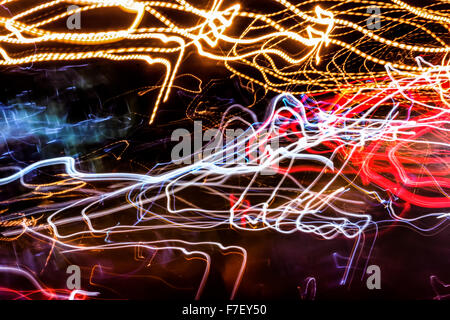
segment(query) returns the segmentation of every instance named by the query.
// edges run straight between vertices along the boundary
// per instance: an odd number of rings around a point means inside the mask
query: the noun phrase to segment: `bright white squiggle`
[[[448,108],[414,99],[406,92],[416,88],[433,88],[441,98],[448,98],[448,90],[441,83],[448,80],[449,66],[435,66],[419,75],[396,70],[401,76],[391,74],[390,84],[382,88],[369,90],[368,98],[363,101],[357,101],[355,96],[327,111],[287,94],[280,95],[272,102],[270,114],[264,122],[250,124],[245,137],[227,144],[220,152],[215,152],[190,165],[174,168],[169,165],[159,174],[109,173],[87,173],[76,170],[76,159],[64,157],[40,161],[1,179],[0,185],[10,184],[19,179],[24,186],[26,175],[36,170],[63,164],[65,173],[73,180],[88,182],[102,182],[109,181],[123,184],[119,188],[61,205],[47,217],[47,222],[60,240],[89,233],[105,233],[169,228],[208,229],[227,224],[236,229],[248,231],[272,229],[285,234],[299,231],[315,234],[327,239],[342,235],[348,238],[355,238],[371,224],[372,216],[359,212],[358,207],[364,202],[351,200],[351,196],[346,196],[354,187],[381,201],[389,203],[378,191],[354,184],[342,186],[342,179],[348,181],[345,172],[356,152],[372,141],[382,141],[396,143],[411,142],[439,147],[448,147],[447,142],[410,139],[416,132],[418,127],[426,127],[445,132],[449,131],[442,124],[448,124]],[[137,219],[134,225],[107,226],[101,229],[94,227],[93,220],[100,217],[117,213],[131,208],[137,209]],[[320,169],[308,185],[304,185],[290,171],[297,162],[313,164]],[[401,112],[396,101],[400,98],[410,101],[411,105],[436,111],[433,115],[412,121],[409,115]],[[195,204],[199,200],[183,195],[193,191],[211,195],[220,202],[228,201],[234,190],[239,190],[229,208],[218,208],[207,203]],[[257,185],[263,171],[269,168],[278,168],[282,163],[285,170],[275,175],[273,187],[265,188]],[[90,230],[64,234],[59,231],[59,226],[82,220],[88,224]],[[308,150],[338,139],[342,143],[326,155],[311,154]],[[125,196],[129,203],[104,210],[95,209],[107,201]],[[65,212],[81,207],[81,216],[62,218]],[[222,162],[224,153],[244,160],[231,163]],[[377,115],[377,107],[391,105],[391,110],[382,116]],[[357,117],[349,117],[352,111],[368,105]],[[246,177],[247,185],[240,185],[233,181],[237,177]],[[281,145],[276,149],[271,148],[270,140],[278,139]],[[339,159],[338,153],[346,150],[346,159]],[[281,130],[288,125],[295,125],[296,130]],[[446,216],[442,212],[433,215],[443,220]],[[352,213],[345,204],[351,204],[356,210]],[[263,132],[269,132],[264,140],[258,136]],[[65,184],[51,186],[59,191]],[[20,231],[7,231],[4,236],[11,235]],[[243,154],[234,151],[247,149],[249,153]],[[389,75],[393,68],[389,65],[385,67]],[[260,154],[255,158],[249,158],[248,154]],[[427,63],[421,59],[417,59],[420,64]],[[311,118],[311,110],[316,115]],[[227,123],[221,123],[226,129]],[[37,230],[44,228],[38,225]]]

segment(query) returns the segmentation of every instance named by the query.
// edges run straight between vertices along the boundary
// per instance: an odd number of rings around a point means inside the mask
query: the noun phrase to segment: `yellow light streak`
[[[239,3],[224,4],[224,0],[214,0],[210,7],[200,8],[184,0],[160,1],[109,0],[53,0],[31,6],[0,18],[0,65],[8,66],[57,61],[76,61],[96,59],[104,59],[114,61],[143,61],[152,66],[161,65],[165,72],[149,120],[150,124],[154,122],[160,104],[168,100],[176,76],[188,49],[194,50],[201,57],[221,62],[233,74],[263,87],[267,90],[279,93],[286,92],[288,87],[290,92],[297,93],[291,89],[299,85],[314,86],[329,90],[348,82],[366,77],[368,73],[342,73],[316,70],[314,66],[321,64],[324,48],[331,45],[341,48],[375,64],[384,65],[390,62],[395,69],[418,72],[433,68],[427,66],[407,65],[400,61],[387,61],[340,39],[334,34],[337,29],[346,28],[382,45],[410,52],[444,54],[450,52],[450,47],[434,32],[414,21],[395,17],[388,17],[388,21],[413,25],[439,42],[439,46],[426,46],[407,44],[394,39],[388,39],[358,24],[338,17],[346,14],[360,16],[364,14],[346,10],[337,10],[338,5],[325,9],[317,4],[312,11],[298,9],[300,5],[316,2],[310,0],[296,6],[285,0],[271,0],[284,9],[267,14],[244,11]],[[56,31],[52,24],[66,21],[71,15],[98,12],[107,9],[118,9],[130,17],[131,23],[120,29],[85,32],[80,30]],[[398,0],[388,3],[360,0],[351,2],[368,6],[376,4],[384,8],[402,10],[446,27],[450,19],[435,11],[416,8]],[[176,20],[179,14],[192,14],[193,26],[186,26]],[[262,78],[258,79],[251,73],[238,71],[239,65],[252,67]],[[0,1],[4,5],[16,4],[26,6],[22,0]],[[287,28],[282,22],[292,18],[300,22]],[[78,5],[76,9],[67,12],[68,5]],[[293,45],[299,53],[295,54],[288,51]],[[150,26],[146,25],[147,18],[154,19]],[[288,40],[292,43],[288,49],[284,46]],[[133,46],[133,41],[139,41],[140,46]],[[369,74],[385,75],[383,71]],[[30,54],[29,46],[35,48]]]

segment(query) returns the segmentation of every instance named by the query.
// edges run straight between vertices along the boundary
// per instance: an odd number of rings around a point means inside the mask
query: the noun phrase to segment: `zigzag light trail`
[[[400,118],[401,106],[396,102],[385,118],[371,119],[379,106],[395,98],[406,96],[405,92],[427,83],[434,87],[448,78],[448,67],[446,66],[410,80],[407,73],[403,79],[392,79],[391,88],[379,90],[367,101],[363,101],[349,109],[346,104],[331,112],[311,109],[290,95],[281,95],[273,102],[272,115],[255,129],[252,125],[252,134],[244,140],[239,139],[221,151],[185,167],[170,170],[160,175],[145,175],[126,173],[82,173],[75,168],[75,159],[68,157],[45,160],[34,164],[0,180],[0,185],[8,184],[20,179],[23,184],[27,174],[46,166],[64,165],[66,174],[70,177],[67,181],[74,179],[86,182],[95,181],[116,181],[131,182],[131,185],[104,195],[93,197],[99,199],[82,210],[83,216],[79,218],[90,222],[89,215],[84,213],[94,204],[107,199],[124,195],[135,190],[141,190],[130,205],[139,209],[141,218],[154,213],[145,210],[144,205],[165,197],[167,202],[166,208],[170,218],[160,217],[176,227],[205,228],[212,227],[227,221],[236,228],[243,229],[237,222],[242,217],[235,217],[236,211],[252,187],[252,182],[247,186],[229,211],[213,211],[199,207],[178,210],[171,205],[172,199],[177,192],[189,187],[204,187],[214,190],[214,186],[224,185],[226,178],[244,174],[253,175],[255,179],[260,171],[278,163],[290,163],[287,167],[277,166],[280,177],[279,187],[275,189],[266,202],[258,203],[248,207],[249,211],[261,211],[256,217],[246,216],[251,225],[262,221],[264,228],[269,227],[284,233],[281,225],[294,225],[296,229],[308,232],[313,232],[330,239],[340,233],[348,237],[355,237],[367,227],[370,221],[370,217],[349,212],[335,219],[320,214],[321,210],[332,199],[346,201],[342,196],[346,188],[329,189],[339,176],[352,172],[349,164],[367,163],[376,154],[370,153],[366,156],[357,150],[366,146],[385,142],[399,145],[413,142],[437,147],[448,146],[446,141],[430,141],[413,139],[420,132],[427,130],[447,132],[448,110],[419,103],[418,107],[430,109],[429,115],[416,120]],[[323,167],[317,167],[319,173],[316,182],[327,173],[336,173],[320,191],[312,191],[313,184],[306,188],[296,197],[275,208],[270,208],[269,204],[277,195],[277,190],[294,169],[293,161],[303,159],[314,164],[322,163]],[[393,152],[389,152],[389,159],[397,169],[404,184],[419,187],[437,187],[441,192],[448,187],[446,178],[432,175],[428,178],[413,180],[405,173]],[[247,150],[248,154],[263,147],[267,148],[259,157],[244,163],[228,164],[219,163],[225,152],[233,157],[245,157],[245,154],[234,154],[226,151],[236,149]],[[269,128],[269,140],[274,139],[284,140],[296,139],[288,145],[272,151],[268,142],[258,138],[258,133],[265,128]],[[204,221],[204,217],[198,221],[182,223],[175,221],[188,211],[212,214],[213,221]],[[335,144],[338,140],[340,144],[327,157],[306,152],[322,144]],[[418,195],[408,200],[417,205],[438,207],[447,205],[445,192],[441,201],[437,202],[429,201]],[[165,193],[154,198],[148,198],[145,194],[161,185],[165,185]],[[54,227],[55,234],[60,236],[52,219],[63,212],[65,207],[48,217],[48,223]],[[344,152],[347,159],[339,166],[336,162],[338,152]],[[303,217],[314,216],[314,223],[302,222]],[[366,176],[371,170],[363,166],[361,175]],[[313,111],[317,120],[308,118],[307,113]],[[79,205],[92,200],[88,198],[71,205]],[[285,129],[293,126],[301,129],[292,132]],[[285,219],[290,214],[298,216],[295,220]],[[357,218],[359,222],[353,223],[347,217]],[[361,115],[357,118],[348,116],[356,112]],[[282,101],[286,106],[276,108]],[[386,181],[380,177],[375,183]],[[254,145],[248,145],[249,142],[258,142]],[[379,187],[387,188],[382,182]],[[365,179],[374,179],[370,175]],[[408,84],[400,86],[404,81]],[[369,101],[370,108],[366,108]],[[91,231],[98,231],[91,227]],[[418,103],[412,100],[413,105]],[[219,217],[219,221],[213,222]]]
[[[283,233],[289,233],[297,230],[316,234],[328,239],[343,235],[349,238],[359,237],[373,222],[369,215],[345,211],[339,208],[338,202],[353,202],[344,196],[350,187],[342,187],[332,190],[331,185],[341,176],[353,173],[348,165],[361,163],[355,155],[362,148],[373,143],[385,142],[400,145],[411,141],[428,145],[448,146],[447,142],[416,140],[409,138],[426,129],[441,131],[448,122],[448,110],[412,100],[406,93],[427,83],[433,88],[443,89],[443,82],[448,81],[448,65],[418,76],[405,75],[399,79],[393,77],[390,87],[379,90],[366,101],[360,101],[348,108],[353,101],[348,101],[331,112],[298,100],[290,95],[281,95],[273,102],[271,114],[265,122],[251,125],[251,135],[244,140],[238,139],[221,151],[188,166],[170,170],[160,175],[143,175],[127,173],[85,173],[75,169],[75,159],[68,157],[44,160],[19,170],[14,174],[0,179],[0,185],[11,184],[18,180],[25,186],[34,187],[25,182],[28,174],[49,166],[64,165],[66,174],[70,177],[55,185],[45,186],[33,185],[42,193],[62,193],[74,180],[83,182],[102,181],[123,181],[131,184],[112,192],[92,196],[63,205],[46,219],[47,224],[30,224],[23,220],[23,230],[3,232],[4,237],[18,236],[28,233],[42,232],[49,226],[61,247],[69,239],[91,234],[118,234],[167,228],[210,229],[226,223],[239,230],[254,231],[270,228]],[[241,194],[234,198],[228,211],[204,209],[198,206],[179,209],[172,207],[172,199],[185,188],[202,188],[216,194],[215,186],[227,187],[227,179],[236,175],[253,175],[252,181],[268,166],[276,166],[281,180],[271,193],[264,193],[268,200],[258,203],[249,202],[255,189],[252,182],[243,189]],[[305,160],[312,164],[323,164],[315,167],[319,173],[314,183],[305,188],[293,199],[282,194],[293,189],[282,188],[283,180],[293,177],[295,170],[294,161]],[[134,225],[123,225],[96,229],[92,222],[105,215],[113,215],[133,207],[139,211],[139,218]],[[223,152],[237,147],[250,153],[255,149],[266,148],[260,157],[244,163],[222,164]],[[400,117],[400,103],[392,102],[401,97],[407,97],[413,105],[431,110],[428,116],[415,120]],[[448,186],[445,178],[434,177],[430,171],[430,178],[408,182],[404,172],[402,178],[404,183],[423,187],[434,186],[443,192]],[[412,219],[395,218],[421,230],[426,231],[415,224],[420,220],[434,218],[438,221],[428,232],[439,226],[449,214],[435,213]],[[72,250],[83,251],[113,249],[144,245],[133,243],[120,243],[92,246],[71,246]],[[288,145],[272,151],[267,143],[257,137],[263,128],[270,128],[268,139],[279,139],[292,141]],[[91,211],[99,204],[117,197],[129,198],[130,204],[107,210]],[[321,144],[336,143],[337,139],[342,143],[327,157],[306,152]],[[73,222],[83,222],[89,226],[89,230],[62,235],[58,227]],[[161,216],[145,208],[151,203],[165,199],[167,215]],[[378,106],[389,102],[394,105],[385,118],[372,118]],[[320,190],[313,191],[321,176],[329,173],[335,174]],[[65,211],[84,206],[79,217],[64,218]],[[156,247],[156,250],[176,249],[188,254],[207,254],[200,251],[187,251],[182,247]],[[393,206],[390,200],[383,200],[378,193],[358,186],[359,190],[375,195],[388,206]],[[163,184],[165,192],[156,196],[148,197],[148,193]],[[338,152],[344,152],[347,159],[339,166],[336,160]],[[235,295],[245,264],[245,254],[244,261],[232,295]],[[327,205],[337,213],[336,218],[324,213]],[[398,161],[389,152],[389,158],[400,172]],[[417,205],[441,204],[444,200],[440,202],[418,202]],[[197,294],[199,299],[206,278],[204,278]],[[165,239],[161,243],[180,242],[174,239]],[[285,167],[277,166],[287,161],[289,165]],[[278,198],[276,207],[269,204]],[[293,127],[301,128],[297,131],[286,130]],[[247,154],[230,154],[241,158]],[[133,199],[129,195],[137,191],[137,195]],[[38,233],[38,237],[53,239]],[[445,91],[435,95],[448,95]],[[187,213],[197,214],[196,219]],[[152,224],[156,218],[160,224]],[[357,113],[361,115],[357,118],[353,117]],[[388,74],[392,67],[387,66]]]
[[[149,121],[153,123],[160,103],[167,100],[185,54],[190,47],[194,47],[198,54],[207,58],[223,62],[226,68],[236,75],[262,86],[266,89],[281,93],[285,91],[283,87],[298,84],[313,84],[324,85],[329,89],[331,85],[319,80],[295,80],[296,75],[317,73],[317,70],[291,71],[286,70],[314,58],[316,65],[320,62],[320,55],[322,48],[332,44],[342,47],[355,53],[364,59],[384,66],[387,61],[373,56],[332,36],[333,30],[336,26],[348,27],[360,32],[366,37],[385,45],[417,53],[449,53],[449,47],[433,32],[420,27],[440,43],[441,47],[413,46],[384,38],[350,21],[335,18],[335,14],[316,6],[314,15],[302,11],[288,1],[282,0],[274,0],[285,9],[266,15],[243,11],[238,3],[225,8],[222,0],[215,0],[210,8],[198,8],[183,0],[173,2],[98,0],[65,1],[57,0],[37,5],[10,17],[0,18],[0,24],[5,28],[6,33],[0,37],[0,43],[20,48],[30,44],[36,48],[34,54],[28,54],[22,48],[23,54],[11,56],[4,47],[0,47],[1,60],[0,65],[21,65],[39,62],[84,60],[89,59],[105,59],[115,61],[142,60],[151,65],[162,65],[165,70],[165,75]],[[117,8],[130,14],[134,18],[128,28],[112,31],[84,32],[56,32],[44,27],[59,21],[63,21],[72,15],[106,8]],[[21,21],[30,16],[56,8],[66,3],[81,5],[78,9],[58,14],[30,25]],[[184,29],[158,10],[167,9],[196,16],[201,22],[197,25]],[[303,30],[293,32],[271,18],[286,12],[305,21],[299,25]],[[406,5],[399,0],[386,8],[398,8],[411,12],[445,25],[446,19]],[[282,47],[283,41],[293,41],[301,48],[306,48],[306,52],[299,58],[294,58]],[[264,81],[259,80],[250,75],[239,71],[230,63],[238,63],[251,66],[260,72]],[[63,52],[44,52],[40,52],[40,45],[53,42],[68,48]],[[393,62],[393,67],[397,69],[419,71],[429,67],[419,67]],[[244,30],[239,37],[233,37],[226,34],[236,23]],[[143,26],[143,20],[146,14],[158,20],[157,26]],[[111,44],[118,43],[119,48],[93,50],[89,47]],[[134,47],[123,42],[148,40],[148,46]],[[270,29],[275,30],[252,37],[253,29],[260,30]],[[84,45],[83,51],[72,51],[69,45]],[[269,68],[259,63],[260,58],[268,59]],[[274,58],[281,58],[286,66],[277,65]],[[22,1],[3,1],[4,6]],[[172,62],[169,54],[174,54],[178,57]],[[323,74],[335,78],[335,74],[324,72]],[[154,41],[161,42],[163,46],[153,45]],[[399,23],[412,23],[399,18]],[[256,28],[255,23],[266,24]],[[350,75],[353,79],[361,74]],[[336,14],[346,14],[345,10]],[[270,79],[281,80],[277,83]]]
[[[159,90],[148,117],[149,125],[158,126],[158,111],[173,95],[176,87],[183,93],[190,90],[177,83],[191,53],[224,68],[237,83],[256,97],[260,86],[266,95],[274,94],[263,117],[250,105],[233,104],[221,111],[221,119],[212,119],[217,135],[185,158],[156,164],[145,173],[119,170],[82,169],[101,159],[107,148],[80,157],[67,154],[34,162],[15,161],[13,139],[25,142],[44,128],[58,139],[64,130],[114,120],[113,116],[99,116],[73,124],[62,121],[55,124],[32,118],[47,109],[33,106],[24,113],[14,104],[0,107],[3,144],[8,147],[2,157],[11,157],[15,162],[0,168],[0,241],[13,249],[0,253],[0,276],[18,277],[32,285],[30,290],[0,285],[0,294],[19,299],[101,299],[104,290],[117,293],[107,279],[153,279],[174,290],[192,292],[195,299],[201,299],[207,289],[216,258],[231,258],[233,267],[225,266],[222,276],[229,299],[237,297],[243,281],[257,264],[248,247],[252,240],[232,241],[220,236],[221,230],[232,231],[243,238],[266,234],[286,237],[301,234],[332,243],[347,241],[353,245],[348,256],[342,258],[337,249],[332,254],[337,270],[342,268],[339,285],[350,285],[357,271],[365,272],[376,242],[398,226],[428,237],[444,232],[450,218],[449,175],[450,76],[448,35],[438,29],[449,31],[448,10],[439,9],[440,2],[426,8],[419,8],[398,0],[389,2],[361,1],[307,1],[297,4],[282,0],[269,1],[266,9],[254,10],[245,3],[214,0],[205,5],[184,1],[87,0],[26,2],[19,0],[0,1],[0,65],[6,68],[28,68],[102,59],[125,65],[143,61],[149,69],[163,67],[163,78],[150,89],[139,89],[140,96],[155,88]],[[71,259],[85,263],[89,290],[58,288],[42,273]],[[74,15],[102,14],[107,12],[123,18],[112,28],[100,20],[93,30],[62,30],[58,26]],[[365,9],[375,5],[381,7],[385,26],[379,30],[368,29],[358,20],[370,17]],[[165,280],[172,267],[175,273],[187,272],[187,286]],[[321,279],[308,274],[304,297],[310,285],[315,290]],[[239,126],[243,134],[230,140],[226,131]],[[70,139],[92,134],[80,129],[69,134]],[[445,282],[427,270],[432,286]],[[126,129],[115,137],[128,147],[134,143],[131,139],[120,137]],[[295,250],[311,254],[303,244],[296,244]],[[397,38],[395,30],[412,30]],[[391,51],[400,54],[401,58],[389,58]],[[201,79],[198,95],[205,94]],[[76,9],[66,11],[66,5],[78,5]],[[445,293],[436,292],[436,297],[446,297]],[[154,259],[160,259],[152,273]],[[24,252],[19,260],[16,249]],[[359,35],[353,43],[350,35]],[[187,157],[196,161],[186,164]]]

